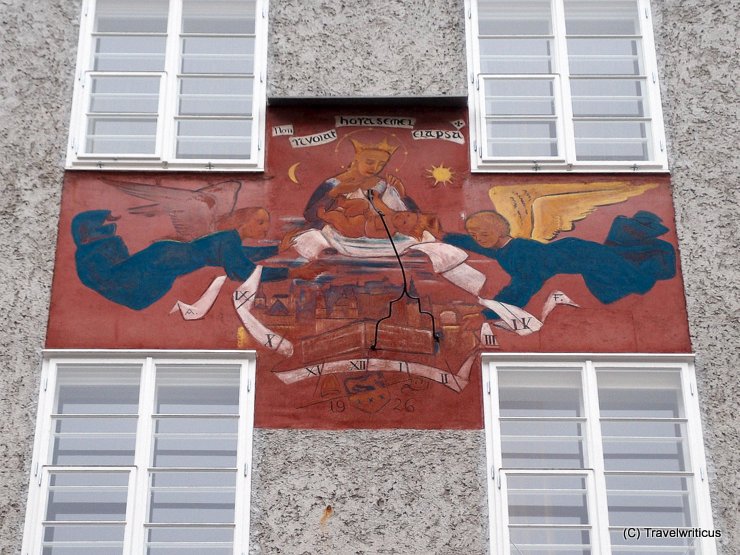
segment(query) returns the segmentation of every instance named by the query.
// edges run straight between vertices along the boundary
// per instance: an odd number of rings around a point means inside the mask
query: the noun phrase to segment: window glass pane
[[[209,542],[216,543],[230,543],[233,539],[234,527],[209,527],[205,528],[199,527],[175,527],[169,526],[160,528],[156,527],[152,527],[147,530],[147,540],[151,543]]]
[[[564,475],[507,475],[507,493],[509,520],[510,524],[586,525],[589,521],[586,478],[582,476]]]
[[[158,472],[154,471],[151,475],[149,506],[149,522],[154,523],[232,523],[234,519],[235,497],[235,472]]]
[[[44,521],[125,521],[128,478],[128,473],[86,472],[64,473],[51,472],[49,480],[47,506]]]
[[[235,77],[185,77],[180,79],[180,93],[184,95],[208,95],[206,94],[219,95],[235,96],[242,95],[251,95],[254,80],[253,78]]]
[[[237,434],[238,419],[234,417],[230,418],[194,418],[178,417],[176,418],[156,418],[155,423],[155,432],[161,436],[175,436],[179,434],[197,435],[198,434]]]
[[[78,417],[72,418],[54,417],[53,432],[58,435],[71,434],[135,434],[136,430],[137,422],[136,416],[132,415],[119,418],[113,418],[109,417],[103,418],[88,417],[82,418]]]
[[[195,471],[185,470],[163,471],[154,470],[151,475],[151,487],[157,489],[176,489],[188,484],[194,488],[225,489],[234,488],[235,480],[235,475],[233,471],[220,470],[210,471]]]
[[[239,388],[240,366],[236,365],[228,366],[173,366],[159,365],[157,369],[156,386],[156,413],[161,414],[239,414]]]
[[[503,463],[504,467],[511,468],[567,469],[577,469],[586,467],[586,458],[582,439],[538,438],[525,437],[520,439],[512,439],[502,438],[501,444]]]
[[[630,438],[634,437],[645,438],[666,439],[686,437],[686,426],[684,422],[655,421],[649,420],[602,420],[601,427],[603,436],[614,438]]]
[[[62,524],[44,526],[43,539],[44,543],[63,542],[120,542],[122,545],[124,533],[124,525],[100,525],[92,526],[88,525]]]
[[[524,116],[535,115],[555,115],[554,82],[550,79],[487,79],[485,83],[486,103],[486,111],[489,116],[507,115],[520,115]]]
[[[520,528],[513,526],[509,529],[510,541],[512,545],[511,555],[518,555],[519,553],[549,555],[553,554],[562,555],[566,554],[579,555],[583,553],[591,554],[590,549],[575,549],[576,545],[591,546],[590,530],[586,528],[559,528],[545,527],[541,528],[529,526]],[[553,549],[557,546],[561,545],[561,549]],[[569,546],[565,549],[562,546]]]
[[[205,553],[216,555],[233,555],[233,543],[234,527],[200,527],[152,527],[147,532],[147,555],[201,555]]]
[[[574,116],[601,117],[645,117],[649,115],[645,94],[645,85],[643,80],[600,79],[571,79],[572,108]]]
[[[96,0],[96,11],[95,32],[140,33],[167,33],[167,17],[169,4],[169,0],[127,0],[123,3],[119,0]]]
[[[58,414],[138,414],[139,382],[141,370],[139,366],[99,366],[77,365],[58,365],[56,404],[54,412]]]
[[[42,549],[42,555],[119,555],[123,553],[123,548],[122,544],[113,546],[87,545],[87,546],[76,544],[70,545],[44,545]]]
[[[555,108],[554,99],[546,97],[488,97],[486,100],[486,109],[490,115],[554,115]]]
[[[564,0],[566,24],[566,32],[570,35],[640,35],[638,6],[636,0],[611,0],[607,2],[595,2],[591,0]]]
[[[653,419],[683,419],[680,376],[678,371],[656,372],[614,371],[604,370],[597,373],[605,466],[607,470],[656,471],[690,471],[690,466],[685,425],[682,421],[658,420]]]
[[[254,38],[218,37],[189,37],[182,39],[182,55],[181,72],[187,74],[252,74],[254,70]]]
[[[583,409],[581,379],[580,371],[569,369],[556,369],[544,371],[521,369],[515,369],[509,370],[503,369],[498,372],[499,384],[499,403],[501,416],[556,417],[579,417],[583,415]]]
[[[124,524],[116,525],[92,525],[59,524],[55,525],[44,525],[43,532],[42,555],[88,555],[122,554],[125,526]]]
[[[508,437],[517,436],[530,436],[535,437],[539,436],[551,438],[564,437],[581,437],[583,428],[583,424],[579,421],[567,420],[511,420],[507,419],[500,422],[502,436]]]
[[[633,440],[604,438],[603,443],[605,470],[610,471],[690,471],[687,453],[687,447],[682,439],[644,440]]]
[[[158,105],[160,77],[146,77],[96,76],[91,78],[90,105],[88,110],[92,113],[115,113],[119,114],[134,113],[147,113],[156,114],[158,110]]]
[[[82,466],[111,465],[124,466],[133,464],[135,451],[135,433],[136,421],[132,420],[132,427],[134,431],[128,434],[102,433],[98,434],[82,433],[53,433],[53,451],[51,465],[77,465]]]
[[[690,470],[690,466],[685,424],[676,422],[648,421],[602,421],[603,448],[606,470],[637,470],[682,471]]]
[[[614,370],[605,369],[597,371],[600,416],[605,417],[620,417],[685,418],[681,393],[681,379],[679,371],[653,371],[645,369],[636,369]]]
[[[521,545],[515,544],[511,543],[510,553],[517,555],[561,555],[565,554],[570,555],[592,555],[591,548],[577,549],[570,545],[565,546],[551,545],[553,544],[529,546],[525,544]]]
[[[478,4],[478,18],[479,34],[484,35],[547,35],[551,34],[550,0],[480,0]]]
[[[255,2],[247,0],[183,0],[183,33],[228,34],[253,34],[255,30]]]
[[[528,38],[524,39],[514,38],[504,39],[481,39],[479,43],[480,47],[480,68],[482,74],[548,74],[553,72],[552,59],[552,39]]]
[[[193,547],[184,546],[180,547],[164,546],[153,546],[147,548],[147,555],[204,555],[203,547],[199,546]],[[233,555],[233,549],[231,546],[223,547],[217,547],[209,546],[207,551],[208,555]]]
[[[569,38],[567,42],[569,55],[569,67],[571,75],[643,75],[641,49],[641,41],[637,39],[613,38]]]
[[[193,120],[182,119],[178,124],[177,157],[182,158],[216,158],[229,159],[248,158],[251,153],[251,129],[252,123],[251,119],[231,120]]]
[[[576,151],[577,159],[583,161],[595,160],[612,161],[638,161],[650,159],[650,126],[649,122],[609,120],[604,119],[599,121],[575,121],[574,125],[576,140]]]
[[[157,118],[103,117],[89,117],[86,143],[86,152],[94,154],[98,153],[115,154],[155,154],[156,140]]]
[[[161,467],[193,467],[216,468],[230,468],[236,466],[237,442],[236,433],[232,437],[224,435],[211,437],[200,437],[193,435],[185,436],[155,436],[153,456],[153,465]]]
[[[90,366],[60,365],[58,371],[56,396],[52,430],[51,465],[133,465],[138,408],[140,368],[135,366],[101,367]]]
[[[95,38],[92,68],[97,71],[115,71],[119,72],[132,71],[164,71],[166,38],[157,36],[138,36],[104,36]]]
[[[661,476],[652,474],[638,475],[622,475],[616,474],[606,476],[606,485],[608,493],[609,523],[613,526],[644,526],[691,527],[694,523],[692,505],[692,493],[690,489],[690,479],[682,476]]]
[[[520,97],[554,97],[554,84],[553,79],[525,78],[503,79],[499,78],[495,79],[491,78],[485,80],[485,87],[487,96]]]
[[[612,97],[617,98],[628,97],[645,97],[646,93],[645,79],[615,78],[604,78],[592,79],[580,77],[570,79],[572,95],[580,97]]]
[[[229,468],[236,466],[237,437],[236,419],[176,416],[171,418],[154,417],[154,432],[153,466],[161,467]],[[157,366],[155,412],[161,415],[238,415],[240,365],[214,367],[202,366]]]
[[[524,468],[571,469],[584,468],[586,464],[586,457],[582,435],[582,423],[570,421],[533,421],[503,420],[501,424],[501,443],[503,466],[507,468]]]
[[[182,78],[180,82],[180,92],[179,115],[204,115],[208,116],[227,115],[251,115],[252,109],[252,97],[253,79],[249,78]]]
[[[184,486],[181,491],[152,491],[150,499],[150,517],[152,522],[161,523],[231,523],[234,519],[234,510],[235,496],[233,490],[213,491],[195,491]],[[201,542],[209,539],[208,529],[201,530]]]
[[[537,160],[557,156],[558,152],[556,140],[523,140],[514,142],[511,140],[493,139],[487,141],[486,150],[488,156],[494,158],[516,157]]]
[[[494,157],[528,157],[532,158],[557,156],[556,123],[551,121],[525,120],[503,120],[501,121],[487,121],[487,128],[488,138],[487,151],[488,155]]]

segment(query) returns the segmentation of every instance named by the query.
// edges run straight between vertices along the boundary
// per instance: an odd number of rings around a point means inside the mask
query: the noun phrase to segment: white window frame
[[[468,78],[468,99],[470,134],[469,148],[472,171],[489,173],[572,172],[665,172],[669,171],[660,92],[652,18],[649,0],[638,0],[643,50],[644,75],[647,91],[645,98],[650,113],[652,160],[618,161],[576,161],[575,141],[566,45],[565,20],[562,0],[550,0],[554,35],[553,74],[518,74],[514,75],[482,74],[480,67],[480,53],[478,35],[478,0],[465,0],[466,45]],[[484,80],[489,79],[511,78],[520,79],[540,78],[545,79],[554,77],[556,81],[555,95],[559,156],[534,159],[530,157],[488,157],[485,153],[486,138]]]
[[[585,475],[592,488],[589,494],[589,521],[592,532],[591,538],[594,555],[606,555],[611,553],[608,520],[608,511],[601,431],[600,427],[596,370],[601,367],[612,369],[670,369],[680,371],[684,408],[686,415],[686,435],[691,467],[684,477],[690,482],[697,522],[693,526],[706,530],[714,530],[708,484],[693,355],[669,354],[610,354],[491,353],[482,355],[482,389],[486,443],[489,521],[489,546],[491,555],[518,555],[509,548],[509,527],[506,499],[506,479],[508,475],[529,474]],[[498,366],[517,367],[527,370],[569,367],[580,369],[583,390],[584,420],[584,437],[589,468],[568,470],[531,468],[523,469],[503,469],[498,398]],[[701,555],[717,555],[716,544],[713,538],[696,539]],[[650,527],[650,523],[644,523],[644,527]]]
[[[60,473],[81,470],[88,472],[129,473],[123,555],[137,555],[144,551],[150,469],[150,455],[153,444],[152,425],[154,411],[155,365],[240,365],[238,428],[233,549],[234,555],[240,555],[249,551],[251,483],[256,361],[255,351],[149,351],[123,350],[119,351],[54,349],[44,351],[34,445],[22,549],[23,555],[36,555],[42,552],[43,519],[45,514],[48,496],[48,482],[51,472]],[[116,368],[122,365],[140,365],[142,370],[139,388],[139,398],[136,433],[136,447],[134,464],[129,466],[73,466],[49,464],[52,451],[52,413],[55,404],[57,367],[64,364],[94,365],[98,367],[107,363]],[[216,470],[235,470],[220,468]]]
[[[263,171],[265,158],[266,78],[269,0],[256,0],[255,17],[254,81],[251,118],[252,122],[251,153],[249,158],[240,159],[176,158],[175,148],[176,138],[178,67],[180,56],[180,34],[182,15],[182,0],[169,0],[168,26],[166,35],[165,66],[162,72],[97,72],[89,69],[92,58],[96,0],[83,0],[75,78],[65,169],[110,170],[140,170],[243,171]],[[89,102],[90,78],[98,74],[113,76],[161,76],[155,150],[154,154],[98,154],[81,152],[85,141],[87,124],[86,107]]]

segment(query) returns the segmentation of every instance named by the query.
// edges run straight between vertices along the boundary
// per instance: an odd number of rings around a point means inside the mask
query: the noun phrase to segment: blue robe
[[[79,213],[73,220],[71,227],[74,241],[77,248],[75,255],[77,273],[82,283],[113,302],[138,310],[148,307],[166,294],[177,278],[208,266],[223,268],[230,279],[245,281],[256,267],[256,262],[277,254],[278,246],[260,247],[243,247],[237,230],[220,231],[186,243],[166,240],[156,242],[131,256],[122,238],[116,235],[116,224],[105,223],[111,211],[98,210]],[[264,268],[262,274],[263,281],[283,279],[288,277],[288,268]]]
[[[604,244],[577,238],[566,238],[548,243],[542,243],[529,239],[513,239],[501,248],[486,248],[475,242],[470,236],[463,234],[446,234],[443,241],[469,251],[478,253],[495,260],[511,277],[511,281],[493,299],[523,308],[548,280],[557,274],[572,274],[581,275],[589,291],[601,302],[607,304],[618,300],[632,293],[644,294],[651,289],[657,280],[669,279],[675,276],[676,268],[675,250],[672,244],[657,238],[668,231],[657,216],[649,212],[641,211],[631,218],[623,216],[616,217]],[[494,311],[486,310],[482,313],[489,319],[499,318]]]

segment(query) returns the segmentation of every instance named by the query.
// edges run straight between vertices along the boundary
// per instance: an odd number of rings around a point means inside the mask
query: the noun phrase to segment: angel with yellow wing
[[[527,184],[520,186],[494,187],[488,192],[495,209],[478,212],[469,216],[465,223],[467,234],[446,234],[442,241],[495,260],[511,277],[511,281],[494,296],[494,300],[523,308],[551,277],[560,274],[580,274],[590,292],[601,302],[607,304],[634,293],[645,294],[657,281],[673,278],[676,270],[675,250],[672,244],[658,238],[669,230],[654,213],[639,211],[633,217],[619,216],[614,220],[604,243],[572,237],[557,239],[558,233],[573,230],[575,222],[583,219],[599,207],[619,203],[657,186],[653,184],[636,185],[625,182],[595,182],[591,183],[561,183]],[[486,309],[483,313],[489,319],[499,318],[497,314]]]

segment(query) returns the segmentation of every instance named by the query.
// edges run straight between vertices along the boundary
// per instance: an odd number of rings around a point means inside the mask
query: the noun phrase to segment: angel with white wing
[[[465,223],[467,234],[446,234],[443,241],[471,252],[476,252],[494,260],[510,275],[511,280],[492,299],[523,308],[549,279],[559,274],[581,274],[588,289],[601,303],[608,304],[631,294],[645,294],[659,281],[672,278],[676,271],[675,249],[672,244],[657,238],[669,231],[652,212],[640,211],[631,217],[619,216],[614,220],[604,243],[572,237],[556,239],[560,232],[573,230],[575,222],[583,219],[599,207],[619,203],[653,188],[655,184],[636,185],[623,182],[579,183],[529,184],[518,187],[494,187],[488,192],[495,209],[478,212],[469,216]],[[484,310],[483,315],[489,319],[498,319],[498,315],[491,310]]]

